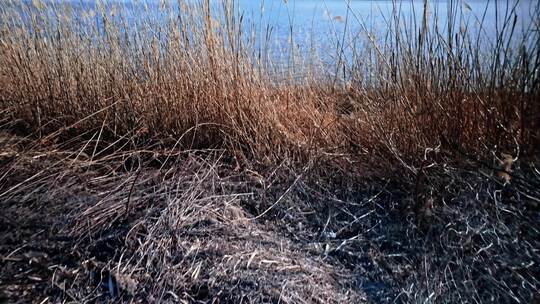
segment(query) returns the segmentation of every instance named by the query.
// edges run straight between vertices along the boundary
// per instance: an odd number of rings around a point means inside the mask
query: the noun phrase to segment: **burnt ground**
[[[0,288],[2,303],[116,302],[195,303],[321,303],[466,302],[527,303],[540,302],[540,173],[533,163],[516,163],[510,184],[504,184],[493,171],[467,163],[459,167],[438,164],[425,171],[422,182],[404,174],[395,179],[368,178],[356,172],[327,164],[334,160],[309,163],[302,168],[283,162],[270,168],[240,170],[219,151],[207,152],[194,151],[178,152],[135,149],[101,154],[99,149],[62,149],[50,143],[39,143],[2,132],[0,147]]]

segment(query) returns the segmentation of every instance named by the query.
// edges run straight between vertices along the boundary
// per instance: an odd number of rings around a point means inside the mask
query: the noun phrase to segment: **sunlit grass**
[[[128,138],[142,145],[157,143],[188,149],[226,148],[233,155],[245,160],[271,161],[292,157],[302,161],[321,153],[335,153],[361,159],[370,154],[404,163],[420,161],[426,150],[436,148],[488,157],[491,153],[528,151],[538,145],[539,52],[538,33],[539,24],[533,22],[525,33],[515,33],[515,12],[510,8],[497,37],[482,37],[465,24],[432,26],[424,13],[422,24],[408,22],[397,11],[387,20],[388,32],[383,39],[377,39],[353,12],[333,22],[359,25],[366,32],[337,36],[335,62],[323,64],[308,54],[301,59],[302,73],[292,72],[294,64],[272,63],[270,30],[246,32],[245,21],[235,2],[225,1],[218,5],[205,1],[160,2],[155,13],[139,14],[132,7],[117,4],[112,7],[99,1],[80,12],[66,5],[35,0],[26,4],[8,3],[3,5],[0,52],[1,110],[7,117],[6,121],[21,131],[44,138],[81,136],[85,140],[96,138],[113,142],[120,138]],[[464,8],[458,0],[454,6],[446,20],[458,19]],[[142,3],[146,12],[152,10],[147,3]]]

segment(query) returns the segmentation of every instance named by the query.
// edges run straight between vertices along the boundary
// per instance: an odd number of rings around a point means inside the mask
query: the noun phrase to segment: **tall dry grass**
[[[517,11],[510,5],[495,38],[484,37],[459,22],[463,7],[460,1],[449,1],[448,24],[434,26],[427,17],[428,1],[424,5],[421,25],[409,21],[398,12],[400,3],[396,2],[393,17],[387,20],[388,32],[383,39],[375,39],[363,21],[351,11],[344,22],[362,26],[365,35],[336,37],[336,60],[330,69],[320,69],[321,63],[306,55],[306,70],[299,79],[292,71],[292,65],[272,64],[269,29],[249,32],[236,2],[225,0],[216,5],[209,1],[160,1],[158,12],[137,15],[129,5],[110,5],[100,2],[77,9],[72,6],[35,0],[30,2],[6,1],[1,6],[0,65],[0,109],[6,126],[45,140],[77,140],[92,153],[99,149],[121,149],[123,145],[143,147],[154,145],[186,149],[224,148],[239,161],[253,160],[267,163],[286,158],[305,160],[321,154],[338,155],[365,162],[387,160],[403,165],[415,171],[429,149],[448,151],[456,156],[488,157],[493,153],[534,153],[540,145],[539,132],[540,63],[539,24],[536,19],[524,33],[515,33]],[[539,5],[530,5],[538,13]]]

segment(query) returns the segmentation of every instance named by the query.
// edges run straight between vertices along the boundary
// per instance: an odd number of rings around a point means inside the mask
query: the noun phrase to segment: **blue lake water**
[[[420,25],[423,16],[424,0],[263,0],[259,1],[249,0],[236,0],[235,2],[244,18],[244,24],[269,25],[274,29],[277,37],[290,39],[292,29],[293,38],[302,39],[311,36],[319,40],[324,40],[344,30],[352,33],[368,29],[378,34],[384,34],[387,30],[393,14],[397,13],[403,23]],[[496,34],[508,16],[517,15],[516,32],[520,32],[535,23],[539,26],[540,1],[536,0],[429,0],[427,6],[427,15],[430,25],[437,23],[443,32],[448,26],[448,15],[452,12],[456,19],[451,21],[453,27],[467,25],[473,30],[481,27],[487,36]],[[146,15],[158,15],[163,8],[177,10],[177,1],[161,0],[36,0],[43,3],[62,4],[67,3],[81,10],[94,8],[97,3],[105,3],[111,7],[124,7],[130,10],[134,19]],[[208,0],[217,12],[222,6],[222,0]],[[180,0],[198,6],[203,0]],[[169,2],[172,6],[161,6],[162,2]],[[31,4],[34,0],[23,0]],[[9,2],[19,2],[10,0],[2,0]]]
[[[343,57],[349,57],[367,44],[385,45],[396,32],[400,32],[403,40],[416,39],[425,18],[427,27],[431,34],[450,41],[455,37],[447,37],[449,30],[455,34],[465,30],[472,37],[478,37],[483,50],[488,51],[495,47],[495,41],[500,38],[506,39],[510,32],[517,42],[525,32],[535,34],[529,38],[533,42],[538,38],[540,0],[440,0],[428,1],[426,6],[423,0],[398,1],[394,0],[266,0],[262,1],[244,0],[236,0],[234,8],[238,15],[242,16],[242,27],[245,39],[250,40],[254,47],[262,47],[256,42],[268,38],[264,47],[276,62],[287,61],[294,57],[304,57],[308,54],[314,54],[328,63],[336,60],[338,46]],[[38,0],[55,6],[68,4],[74,8],[75,15],[84,13],[95,8],[97,2],[106,3],[107,9],[113,11],[129,12],[127,18],[129,26],[137,32],[137,20],[141,19],[166,20],[177,13],[179,9],[176,1],[164,1],[171,5],[164,5],[162,0],[71,0],[67,1],[53,0]],[[220,20],[220,13],[223,9],[222,0],[209,0],[215,18]],[[202,0],[187,0],[192,7],[187,10],[201,8]],[[505,32],[507,36],[499,37],[500,32]],[[96,19],[98,24],[100,16],[96,14]],[[31,4],[33,0],[24,0]]]
[[[255,20],[262,14],[267,22],[279,29],[279,36],[289,35],[289,26],[294,27],[294,35],[300,36],[313,35],[319,38],[324,39],[345,28],[349,31],[354,32],[366,29],[382,34],[386,31],[391,21],[390,16],[397,12],[404,22],[411,24],[416,22],[419,27],[423,16],[424,1],[420,0],[399,1],[387,0],[291,0],[287,1],[279,0],[268,0],[264,1],[240,1],[240,8]],[[518,17],[515,30],[520,31],[531,25],[533,21],[538,22],[538,6],[540,2],[536,0],[487,0],[437,0],[427,2],[427,17],[431,24],[438,23],[442,30],[448,26],[448,13],[453,11],[458,19],[452,20],[453,26],[459,26],[467,24],[473,29],[482,26],[487,35],[494,34],[498,26],[500,27],[509,13],[515,13]],[[459,12],[463,12],[462,16],[457,16]]]
[[[271,26],[273,30],[273,49],[290,49],[291,43],[298,48],[298,53],[304,54],[314,47],[323,53],[323,57],[332,57],[332,51],[338,44],[350,49],[368,41],[381,45],[396,31],[402,31],[403,39],[415,37],[414,33],[407,33],[404,29],[420,31],[425,8],[426,10],[427,26],[433,33],[439,32],[444,40],[450,27],[454,33],[466,30],[471,37],[478,37],[482,47],[486,52],[495,47],[495,41],[500,38],[506,39],[511,32],[514,40],[519,41],[524,33],[540,27],[540,0],[440,0],[428,1],[426,8],[422,0],[397,1],[393,0],[288,0],[240,1],[240,8],[249,21],[263,19],[264,23]],[[531,40],[538,39],[538,32]],[[505,33],[505,37],[499,37],[501,32]]]

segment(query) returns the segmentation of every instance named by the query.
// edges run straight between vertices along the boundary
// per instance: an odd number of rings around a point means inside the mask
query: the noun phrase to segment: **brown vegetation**
[[[290,66],[271,63],[269,46],[247,39],[241,18],[233,2],[224,0],[219,19],[206,0],[196,7],[179,0],[179,14],[171,14],[173,4],[163,3],[161,22],[149,17],[130,21],[128,8],[112,10],[100,4],[82,14],[59,4],[53,7],[34,0],[30,5],[7,2],[0,7],[0,202],[0,256],[2,263],[0,290],[8,296],[79,302],[117,300],[151,302],[228,302],[343,303],[401,301],[466,301],[532,302],[539,293],[539,228],[540,176],[537,168],[540,143],[540,24],[533,23],[521,37],[514,30],[512,9],[491,49],[482,49],[471,30],[451,27],[445,35],[424,25],[419,29],[409,26],[414,38],[402,37],[400,15],[389,21],[389,36],[382,45],[371,39],[347,41],[348,45],[363,45],[365,53],[354,51],[349,60],[338,60],[330,73],[317,62],[307,62],[301,78],[293,75]]]

